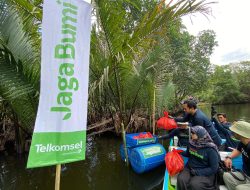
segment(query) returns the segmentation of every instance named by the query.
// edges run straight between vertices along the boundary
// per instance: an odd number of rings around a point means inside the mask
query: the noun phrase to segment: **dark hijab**
[[[191,138],[189,143],[193,146],[198,149],[202,148],[206,148],[210,147],[216,149],[218,152],[218,150],[217,146],[216,146],[208,133],[204,127],[200,126],[195,126],[191,127],[191,133],[195,133],[198,137],[198,139],[196,140],[192,140]]]

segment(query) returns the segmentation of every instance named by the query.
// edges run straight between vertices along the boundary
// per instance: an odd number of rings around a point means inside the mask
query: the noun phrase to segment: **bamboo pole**
[[[127,151],[126,140],[125,136],[126,132],[125,131],[123,122],[121,123],[122,129],[122,134],[124,149],[126,161],[126,165],[129,166],[128,154]]]
[[[55,190],[60,190],[60,180],[61,168],[61,164],[57,164],[56,167],[56,171],[55,186]]]
[[[153,135],[155,135],[155,108],[156,96],[155,87],[154,85],[153,98],[152,113],[152,123],[153,131]]]

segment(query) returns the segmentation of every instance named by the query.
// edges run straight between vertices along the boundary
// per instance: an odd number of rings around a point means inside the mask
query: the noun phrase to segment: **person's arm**
[[[230,127],[233,125],[231,123],[227,122],[228,123],[223,123],[222,125],[225,129],[230,130]]]
[[[217,172],[219,165],[219,157],[218,153],[215,149],[211,148],[212,149],[208,150],[208,164],[209,166],[205,168],[197,169],[194,170],[195,175],[200,176],[209,176],[215,174]]]
[[[180,129],[179,128],[175,128],[177,129],[174,129],[169,133],[165,135],[159,136],[158,135],[158,139],[169,139],[175,137],[173,136],[177,136],[177,134],[178,134]]]
[[[242,153],[237,149],[239,148],[235,149],[234,149],[229,156],[228,155],[224,161],[226,167],[228,168],[232,168],[232,159],[237,157]]]
[[[220,124],[216,118],[213,118],[212,121],[213,121],[215,125],[214,125],[217,130],[222,132],[225,136],[229,135],[230,137],[230,133],[225,127],[224,128],[222,124]]]
[[[190,116],[187,114],[186,114],[182,117],[176,117],[173,119],[177,122],[185,122],[189,121]]]

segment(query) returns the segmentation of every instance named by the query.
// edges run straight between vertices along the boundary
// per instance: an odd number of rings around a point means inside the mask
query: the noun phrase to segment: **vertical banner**
[[[45,166],[71,162],[85,159],[86,132],[87,118],[88,85],[89,69],[90,34],[91,26],[91,5],[83,0],[44,0],[43,9],[42,36],[41,73],[41,87],[39,105],[27,166],[29,168]]]

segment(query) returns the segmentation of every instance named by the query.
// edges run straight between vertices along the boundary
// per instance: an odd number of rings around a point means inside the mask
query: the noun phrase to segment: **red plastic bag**
[[[153,135],[149,132],[145,133],[141,133],[138,135],[133,137],[133,139],[137,139],[148,138],[153,138]]]
[[[164,129],[169,130],[177,128],[177,125],[174,119],[168,117],[168,112],[164,112],[164,117],[161,117],[157,122],[157,127],[160,128]]]
[[[184,166],[184,161],[182,157],[179,153],[183,152],[183,150],[179,150],[173,149],[172,151],[167,153],[165,157],[165,159],[166,167],[168,171],[170,176],[174,176],[175,175],[181,171],[183,170]]]

